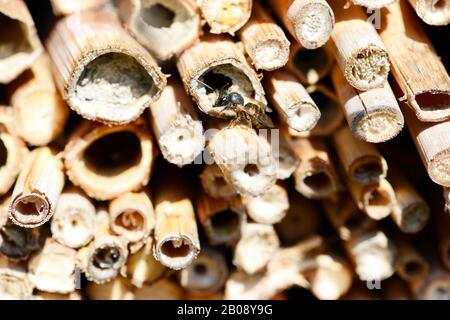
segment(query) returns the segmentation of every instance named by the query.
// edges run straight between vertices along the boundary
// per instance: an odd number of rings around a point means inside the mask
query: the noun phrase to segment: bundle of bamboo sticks
[[[308,289],[314,299],[450,299],[450,79],[445,57],[450,51],[432,40],[450,34],[442,26],[450,24],[450,1],[416,0],[279,0],[85,0],[81,1],[51,0],[45,5],[19,0],[2,0],[0,10],[0,299],[261,299],[298,298],[297,288]]]

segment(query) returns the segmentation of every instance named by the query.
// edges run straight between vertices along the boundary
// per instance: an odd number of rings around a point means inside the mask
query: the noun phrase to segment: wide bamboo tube
[[[228,245],[232,244],[238,240],[240,236],[240,232],[242,224],[245,218],[245,210],[238,196],[226,199],[220,198],[215,199],[210,197],[205,193],[201,193],[197,199],[196,208],[199,222],[203,227],[209,243],[213,245],[227,244]]]
[[[102,6],[106,4],[110,1],[108,0],[79,0],[75,1],[71,0],[50,0],[53,12],[56,16],[62,16],[69,15],[76,12],[87,10],[91,10]]]
[[[126,241],[122,238],[112,234],[109,227],[109,214],[103,207],[97,210],[95,225],[95,235],[93,241],[87,246],[82,248],[78,251],[76,259],[77,265],[84,274],[88,280],[100,284],[111,281],[118,275],[124,275],[125,271],[125,265],[128,255],[127,245]]]
[[[333,11],[325,0],[268,0],[278,17],[283,23],[286,28],[291,34],[301,45],[307,49],[315,49],[324,45],[328,40],[332,32],[334,26],[335,20]]]
[[[215,293],[222,289],[228,276],[228,267],[224,255],[219,251],[211,247],[203,247],[201,252],[193,263],[189,266],[181,271],[178,276],[179,280],[181,286],[190,293],[202,295],[202,296]]]
[[[389,53],[390,60],[392,64],[392,71],[395,78],[402,90],[409,106],[413,109],[417,117],[422,121],[442,121],[450,117],[450,78],[440,58],[434,49],[432,44],[423,28],[406,1],[402,0],[400,3],[389,6],[382,15],[384,28],[380,32],[381,37]],[[447,1],[448,11],[450,16],[450,2]]]
[[[399,0],[350,0],[353,4],[357,5],[364,6],[371,9],[379,9],[387,6],[398,1]]]
[[[203,189],[210,197],[215,198],[231,198],[235,196],[236,192],[231,185],[227,182],[223,176],[222,172],[216,164],[206,165],[205,167],[200,175],[200,181]]]
[[[300,132],[312,130],[317,124],[321,116],[321,112],[307,91],[297,79],[291,74],[285,70],[279,70],[267,74],[265,78],[264,83],[270,102],[277,112],[279,116],[289,127],[289,129]]]
[[[23,266],[14,263],[3,257],[0,257],[0,300],[21,300],[30,299],[34,288],[33,285],[29,279],[26,271]]]
[[[66,247],[77,249],[87,245],[94,238],[95,226],[95,220],[96,210],[93,204],[87,195],[80,189],[70,186],[62,192],[58,200],[54,215],[51,222],[51,230],[53,239]]]
[[[241,228],[241,236],[234,249],[233,264],[246,273],[251,275],[263,270],[278,250],[280,245],[278,237],[273,226],[264,224],[252,223],[244,223]]]
[[[214,107],[215,103],[218,99],[220,90],[225,88],[230,92],[238,92],[244,99],[244,106],[250,103],[255,103],[266,105],[267,103],[264,95],[264,91],[259,78],[255,71],[248,63],[243,53],[236,44],[225,37],[212,36],[202,40],[202,41],[183,52],[177,61],[177,66],[187,92],[191,95],[201,111],[215,117],[224,118],[232,118],[236,116],[235,110],[231,109],[224,110],[224,107]]]
[[[235,1],[229,0],[198,0],[202,13],[202,15],[210,27],[210,32],[215,34],[224,33],[228,33],[232,35],[243,26],[246,24],[250,17],[252,12],[252,5],[253,1],[249,0],[239,0]]]
[[[161,60],[167,60],[174,56],[179,54],[192,45],[198,38],[201,31],[200,16],[198,8],[194,0],[153,0],[149,1],[139,0],[122,0],[118,2],[119,15],[125,27],[143,46],[147,48],[154,57]]]
[[[410,4],[414,7],[417,14],[424,22],[431,25],[435,25],[439,26],[444,25],[448,25],[450,22],[450,2],[447,0],[409,0]]]
[[[11,104],[14,108],[14,118],[18,133],[26,142],[32,145],[39,146],[46,145],[57,138],[64,129],[65,124],[69,114],[69,109],[61,97],[54,83],[51,71],[51,63],[47,54],[43,54],[35,61],[28,71],[19,77],[16,81],[12,83],[10,89],[11,93],[9,98]]]
[[[23,163],[28,153],[25,143],[18,137],[15,128],[12,108],[0,106],[0,195],[5,195],[14,183],[23,165]]]
[[[150,105],[151,116],[150,119],[155,136],[163,156],[167,161],[176,165],[182,166],[192,162],[203,151],[205,144],[205,139],[203,133],[203,125],[197,114],[192,101],[178,81],[169,81],[160,98]]]
[[[98,284],[94,282],[87,282],[86,293],[89,299],[94,300],[133,300],[135,297],[133,291],[134,289],[128,281],[127,279],[120,276],[118,276],[111,281],[106,283]]]
[[[156,152],[149,130],[144,120],[141,118],[134,122],[126,125],[112,127],[98,124],[93,122],[85,121],[74,131],[65,147],[64,155],[67,174],[72,183],[82,188],[89,196],[98,200],[106,200],[114,198],[125,192],[139,190],[148,183]]]
[[[290,43],[281,27],[279,27],[270,15],[261,4],[255,2],[253,6],[251,19],[248,22],[239,32],[239,36],[247,53],[251,59],[254,66],[257,70],[262,69],[262,70],[271,71],[283,67],[288,61]]]
[[[359,90],[363,91],[375,88],[381,87],[386,83],[390,68],[387,52],[382,42],[373,25],[368,21],[367,17],[362,8],[354,6],[344,10],[345,0],[335,0],[330,3],[336,16],[336,23],[331,37],[333,41],[331,46],[340,67],[349,84]]]
[[[116,17],[106,12],[92,12],[86,11],[63,18],[56,26],[47,41],[47,48],[54,65],[56,82],[63,97],[68,103],[71,108],[85,118],[106,123],[112,125],[124,124],[137,119],[149,104],[159,98],[160,94],[166,83],[166,79],[149,53],[124,31]]]
[[[333,142],[344,171],[348,179],[357,184],[369,184],[376,183],[385,178],[386,178],[388,169],[387,162],[374,145],[370,144],[366,142],[357,140],[352,134],[347,125],[343,125],[333,136]]]
[[[376,88],[366,91],[359,91],[349,85],[339,67],[335,66],[332,72],[332,79],[341,103],[342,109],[348,124],[354,136],[360,140],[372,143],[378,143],[387,141],[397,136],[403,128],[404,124],[404,119],[397,101],[389,84],[385,83],[382,87]]]
[[[33,20],[24,1],[20,0],[0,1],[0,28],[2,31],[2,35],[0,38],[0,83],[9,83],[22,73],[26,69],[31,66],[43,51]]]
[[[151,285],[145,285],[141,288],[134,290],[134,299],[137,300],[179,300],[183,298],[184,290],[176,283],[170,279],[162,279],[157,282]]]
[[[300,159],[300,165],[294,173],[295,185],[296,190],[305,197],[312,199],[324,199],[332,197],[333,195],[337,193],[340,187],[337,174],[324,141],[316,139],[310,139],[298,138],[293,140],[294,149]]]
[[[66,247],[58,243],[49,237],[41,251],[32,257],[28,263],[28,267],[29,279],[38,290],[66,294],[75,291],[76,287],[76,250],[71,248]]]
[[[12,200],[9,209],[9,216],[14,223],[22,227],[31,228],[37,227],[48,221],[52,217],[56,207],[59,196],[63,189],[65,181],[63,169],[63,164],[59,156],[55,155],[55,152],[46,147],[41,147],[31,152],[25,162],[16,182],[12,196]]]

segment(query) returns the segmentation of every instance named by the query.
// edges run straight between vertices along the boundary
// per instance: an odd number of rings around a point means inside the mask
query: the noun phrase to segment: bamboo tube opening
[[[315,193],[325,195],[329,195],[335,192],[335,187],[333,182],[333,178],[328,172],[324,171],[316,171],[318,172],[311,173],[303,179],[303,183],[306,188],[310,189],[312,193]]]
[[[144,228],[144,224],[145,220],[142,213],[138,211],[134,210],[125,210],[118,215],[115,220],[115,225],[119,227],[128,231],[133,231],[137,233],[141,233]]]
[[[8,157],[8,151],[3,140],[1,138],[1,134],[0,136],[0,168],[6,165]]]
[[[442,92],[438,93],[432,92],[424,92],[416,95],[415,100],[419,108],[424,111],[429,111],[440,110],[449,108],[450,104],[450,91],[448,92]]]
[[[356,162],[359,163],[354,163],[351,169],[350,175],[355,181],[362,184],[366,184],[373,183],[379,181],[381,177],[383,177],[385,171],[383,167],[382,160],[378,157],[374,157],[368,156]]]
[[[45,196],[35,192],[30,193],[16,198],[11,205],[11,209],[14,213],[14,219],[22,224],[31,225],[38,224],[42,224],[42,221],[45,221],[47,216],[50,216],[50,206],[48,200]]]
[[[0,14],[0,30],[2,30],[0,37],[0,59],[5,59],[17,54],[24,53],[32,53],[32,47],[28,37],[26,34],[26,25],[19,21],[11,18],[1,13]]]
[[[330,71],[333,61],[332,57],[324,46],[313,50],[309,50],[299,47],[292,57],[293,62],[293,66],[297,69],[300,75],[302,82],[306,82],[308,84],[313,84],[317,83],[321,79]]]
[[[429,284],[428,287],[426,291],[426,295],[428,300],[441,300],[448,301],[450,298],[450,281],[447,279],[438,279]]]
[[[252,9],[252,1],[246,0],[209,0],[201,2],[201,8],[203,16],[211,28],[210,32],[215,34],[227,32],[231,34],[238,30],[247,22],[251,15]]]
[[[390,214],[392,207],[392,200],[391,196],[387,191],[379,189],[375,189],[366,193],[364,196],[364,206],[367,213],[372,217],[378,217],[380,220],[380,217],[384,217]]]
[[[112,245],[106,245],[96,248],[92,256],[92,265],[96,268],[102,270],[117,270],[121,268],[123,264],[123,258],[120,252],[120,249]]]
[[[426,224],[430,216],[430,212],[429,208],[427,204],[423,202],[415,202],[407,206],[403,209],[402,218],[403,231],[407,233],[415,233],[421,230]]]
[[[185,265],[187,261],[191,261],[195,255],[195,247],[190,238],[183,235],[178,235],[175,237],[168,237],[159,243],[159,249],[156,250],[159,251],[159,258],[162,264],[166,265],[170,265],[181,264]],[[180,261],[182,262],[175,262]]]
[[[149,6],[142,6],[140,11],[140,15],[145,22],[149,25],[155,28],[168,28],[174,23],[175,17],[175,12],[166,6],[160,3],[151,3],[153,1],[141,1],[142,3],[146,3],[150,2]]]
[[[415,278],[427,271],[426,270],[426,268],[423,263],[424,262],[411,260],[407,262],[406,262],[403,267],[403,275],[404,275],[409,278]]]
[[[415,7],[417,13],[424,22],[431,25],[447,25],[450,21],[450,2],[447,0],[410,0],[411,4]]]
[[[353,56],[347,63],[345,73],[352,83],[358,83],[358,87],[362,89],[380,87],[386,80],[390,70],[388,58],[386,51],[376,46],[370,45],[368,47],[362,48],[356,53]]]
[[[211,216],[210,219],[212,231],[214,233],[214,237],[218,239],[223,239],[233,237],[235,236],[237,231],[240,226],[240,217],[238,213],[231,210],[223,210]]]

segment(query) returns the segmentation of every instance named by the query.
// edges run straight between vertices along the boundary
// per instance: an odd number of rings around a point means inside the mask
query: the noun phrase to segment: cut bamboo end
[[[222,289],[228,276],[228,267],[224,255],[216,249],[208,247],[202,249],[196,260],[188,267],[179,273],[179,280],[182,287],[190,293],[205,294],[211,294],[217,292]]]
[[[210,197],[215,198],[220,198],[225,199],[234,197],[236,195],[236,191],[233,188],[225,179],[220,168],[216,164],[212,164],[205,167],[200,175],[200,181],[203,189]]]
[[[129,243],[129,249],[130,253],[135,253],[143,246],[155,227],[155,216],[152,203],[146,192],[132,193],[134,192],[128,192],[111,201],[109,205],[110,223],[110,227],[112,232],[126,239]]]
[[[130,1],[123,0],[119,2],[119,15],[125,27],[143,46],[147,48],[154,57],[161,60],[167,60],[174,56],[179,54],[193,44],[199,37],[201,30],[200,16],[198,8],[194,0],[153,0],[149,1],[137,0]]]
[[[153,59],[148,52],[123,30],[118,20],[111,14],[104,12],[82,12],[66,17],[57,24],[47,42],[47,47],[54,66],[56,82],[64,98],[72,109],[85,118],[113,125],[123,124],[136,120],[149,104],[159,98],[162,90],[166,84],[166,79]]]
[[[426,23],[430,25],[442,26],[450,24],[450,3],[446,0],[438,0],[440,1],[432,0],[408,0],[414,8],[418,16]]]
[[[205,147],[205,139],[203,133],[203,125],[197,114],[191,99],[187,95],[180,82],[170,81],[163,91],[158,101],[154,102],[150,105],[152,128],[163,156],[167,161],[176,165],[181,166],[192,163]]]
[[[125,192],[139,190],[148,183],[156,152],[152,139],[146,124],[141,118],[131,124],[111,127],[86,121],[72,134],[64,151],[65,164],[68,176],[72,183],[82,188],[89,196],[98,200],[106,200],[114,198]]]
[[[352,3],[356,5],[364,6],[371,9],[379,9],[390,5],[400,0],[351,0]]]
[[[445,207],[445,211],[450,214],[450,188],[444,188],[444,193]]]
[[[187,92],[193,97],[201,111],[212,116],[222,118],[234,118],[236,114],[235,110],[225,110],[225,107],[213,107],[219,97],[219,93],[224,86],[231,92],[238,92],[244,99],[244,106],[256,102],[266,105],[267,103],[264,95],[264,91],[259,78],[255,71],[248,63],[244,55],[236,44],[224,37],[215,36],[207,38],[182,53],[177,62],[177,66]]]
[[[241,227],[245,217],[245,210],[238,196],[226,199],[222,198],[214,199],[210,197],[207,194],[203,193],[197,198],[197,213],[199,222],[201,223],[208,239],[209,244],[214,245],[218,245],[223,244],[230,245],[234,243],[239,239]]]
[[[282,70],[269,73],[264,82],[268,95],[270,101],[283,121],[286,122],[290,129],[296,131],[300,132],[312,130],[317,124],[321,116],[321,112],[307,91],[298,81],[293,75],[283,70]]]
[[[170,279],[162,279],[157,282],[151,285],[145,285],[141,288],[136,289],[134,292],[134,299],[137,300],[180,300],[183,298],[184,292],[182,288],[176,283]]]
[[[29,279],[26,270],[21,266],[16,264],[9,261],[5,257],[0,257],[0,300],[25,300],[31,298],[34,287],[32,283]]]
[[[323,140],[296,138],[293,142],[294,149],[300,159],[300,164],[294,174],[295,183],[295,187],[298,192],[304,196],[311,199],[323,199],[330,198],[339,191],[340,187],[337,174],[329,156],[327,148]]]
[[[290,48],[290,43],[283,31],[275,22],[263,6],[256,2],[253,6],[252,15],[249,21],[239,32],[240,38],[244,45],[246,52],[252,60],[254,67],[258,70],[260,69],[270,71],[284,67],[288,61]]]
[[[55,155],[53,151],[46,147],[41,147],[31,152],[25,162],[16,182],[12,196],[12,201],[9,207],[9,218],[16,224],[22,227],[29,228],[35,228],[47,222],[53,215],[59,196],[63,189],[65,181],[62,161]]]
[[[43,51],[42,46],[35,28],[33,20],[24,1],[20,0],[12,0],[10,1],[2,1],[0,4],[0,28],[4,33],[0,40],[0,83],[9,83],[22,73],[26,69],[31,66]]]
[[[30,69],[11,84],[12,93],[9,98],[11,104],[14,108],[14,117],[18,133],[26,142],[32,145],[39,146],[46,145],[58,137],[62,132],[69,114],[69,109],[61,97],[54,84],[51,69],[51,62],[47,54],[43,54],[31,65]]]
[[[95,218],[96,210],[93,204],[86,194],[82,190],[73,187],[69,187],[62,192],[58,200],[54,215],[51,222],[51,230],[53,239],[65,246],[76,249],[86,246],[94,237],[95,225]]]
[[[352,182],[363,185],[376,183],[385,178],[386,178],[388,169],[387,162],[374,145],[358,140],[354,137],[348,127],[349,126],[343,125],[333,136],[333,142],[341,163],[347,176]]]
[[[400,3],[389,6],[382,15],[384,28],[379,32],[388,51],[392,66],[393,75],[401,88],[408,103],[420,120],[433,122],[442,121],[450,117],[450,78],[440,58],[434,49],[423,27],[413,13],[406,1],[401,1]],[[450,4],[447,0],[447,5],[450,15]]]
[[[76,274],[75,270],[76,260],[76,250],[71,248],[66,247],[49,238],[40,252],[31,258],[28,264],[28,271],[30,280],[38,290],[57,293],[66,294],[75,291],[76,287]]]
[[[94,282],[88,282],[86,290],[88,298],[92,300],[133,300],[135,297],[133,291],[134,289],[128,281],[127,279],[120,276],[118,276],[111,281],[103,284],[98,284]]]
[[[285,217],[290,205],[287,190],[282,184],[276,184],[268,192],[258,197],[242,196],[242,201],[250,218],[256,222],[262,224],[267,224],[271,225],[280,222]]]
[[[331,5],[336,15],[336,24],[332,34],[332,48],[338,63],[346,78],[349,84],[359,90],[364,91],[375,88],[381,87],[386,83],[390,68],[388,54],[378,34],[373,25],[369,22],[363,10],[357,6],[352,6],[348,9],[344,9],[345,1],[343,0],[333,1]]]
[[[225,178],[233,187],[239,193],[254,196],[260,195],[268,191],[276,182],[277,168],[277,164],[272,152],[272,147],[264,137],[259,136],[252,130],[247,127],[239,126],[223,128],[216,132],[209,141],[208,145],[208,149],[214,161],[220,168]]]
[[[248,0],[240,0],[236,1],[224,0],[200,0],[200,6],[203,17],[211,28],[210,32],[214,34],[224,33],[228,33],[232,35],[243,26],[246,24],[250,17],[252,12],[252,1]]]
[[[80,0],[76,1],[66,0],[51,0],[52,9],[54,14],[57,16],[62,16],[69,15],[76,12],[95,9],[103,5],[107,4],[110,0]]]
[[[354,136],[360,140],[372,143],[378,143],[390,140],[397,136],[402,131],[404,124],[404,119],[397,101],[393,92],[389,84],[385,83],[382,87],[373,89],[363,92],[357,90],[348,84],[343,75],[340,69],[336,66],[333,70],[332,75],[333,82],[339,97],[340,102],[348,124]]]

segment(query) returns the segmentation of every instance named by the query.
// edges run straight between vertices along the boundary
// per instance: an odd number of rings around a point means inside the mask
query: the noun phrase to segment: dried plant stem
[[[424,22],[431,25],[435,25],[439,26],[444,25],[448,25],[450,22],[450,2],[447,0],[409,0],[410,4],[414,7],[417,14]]]
[[[213,198],[220,198],[225,199],[234,197],[237,193],[229,183],[224,179],[222,172],[216,164],[206,165],[205,167],[200,175],[200,181],[204,191],[208,195]]]
[[[4,257],[0,257],[0,300],[23,300],[31,298],[34,287],[32,283],[29,279],[26,270],[20,265],[14,263],[10,261]]]
[[[71,0],[50,0],[54,14],[58,16],[62,16],[69,15],[76,12],[95,9],[103,5],[107,4],[110,0],[79,0],[75,1]]]
[[[135,297],[133,291],[134,289],[128,281],[127,279],[119,276],[109,282],[102,284],[98,284],[94,282],[89,282],[86,289],[87,295],[91,300],[133,300]]]
[[[252,0],[239,0],[235,1],[229,0],[200,0],[199,2],[203,17],[210,26],[210,32],[215,34],[222,33],[229,33],[232,35],[243,26],[247,23],[251,15],[252,9]]]

